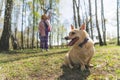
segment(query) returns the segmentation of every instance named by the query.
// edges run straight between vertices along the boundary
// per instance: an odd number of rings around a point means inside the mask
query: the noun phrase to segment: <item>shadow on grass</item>
[[[87,78],[90,74],[90,70],[88,68],[84,71],[81,71],[80,68],[75,68],[71,69],[67,67],[63,66],[61,67],[63,71],[63,74],[58,77],[58,80],[86,80]]]
[[[25,59],[36,57],[43,56],[49,56],[57,54],[62,54],[67,52],[67,50],[63,51],[55,52],[49,52],[45,53],[39,52],[39,53],[34,51],[30,52],[25,52],[24,53],[24,54],[28,54],[30,55],[20,56],[21,55],[16,55],[17,56],[13,58],[9,58],[4,60],[0,60],[0,63],[5,63],[12,62]],[[8,52],[6,53],[5,51],[5,53],[10,55],[13,56],[13,52],[12,50],[12,52]],[[21,53],[22,55],[23,52],[17,52],[16,53],[16,54],[20,54]],[[15,51],[14,53],[15,54]]]
[[[0,53],[7,54],[11,55],[10,54],[12,55],[15,54],[22,54],[22,53],[26,54],[30,54],[42,52],[40,50],[36,50],[30,49],[32,50],[29,49],[27,50],[14,50],[4,51],[0,52]]]

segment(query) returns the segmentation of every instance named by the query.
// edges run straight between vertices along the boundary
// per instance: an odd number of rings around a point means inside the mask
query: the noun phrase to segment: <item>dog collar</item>
[[[87,38],[85,38],[83,42],[79,44],[79,48],[80,46],[82,48],[84,44],[86,44],[89,39]]]

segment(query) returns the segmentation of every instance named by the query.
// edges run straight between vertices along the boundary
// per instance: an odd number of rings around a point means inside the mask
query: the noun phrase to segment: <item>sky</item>
[[[104,2],[105,17],[107,20],[106,24],[107,30],[107,34],[110,36],[116,36],[117,35],[116,30],[117,30],[116,25],[117,21],[116,23],[116,1],[118,0],[103,0]],[[72,0],[60,0],[60,6],[59,4],[60,8],[60,12],[61,16],[60,14],[60,20],[62,24],[66,26],[66,28],[69,28],[67,29],[68,31],[70,26],[73,22],[73,9],[71,8],[73,8],[72,4]],[[101,4],[100,3],[101,0],[98,0],[98,13],[99,15],[102,14],[100,12],[100,8],[99,8]],[[91,0],[92,2],[92,4],[94,3],[95,0]],[[94,7],[92,11],[94,14]],[[20,29],[18,30],[21,30],[21,27],[19,27]],[[89,0],[84,0],[86,2],[87,1]],[[99,17],[98,15],[99,19],[100,21],[100,16]],[[82,0],[80,0],[80,1],[84,1]],[[92,5],[92,7],[93,6],[95,5]],[[19,20],[21,20],[20,18]],[[82,6],[83,8],[83,5]]]
[[[107,20],[106,24],[107,30],[107,32],[108,36],[112,37],[117,35],[116,30],[117,30],[116,25],[117,21],[116,23],[116,2],[117,4],[116,0],[103,0],[104,4],[104,13],[105,17]],[[61,1],[60,4],[60,11],[61,15],[60,19],[63,24],[66,24],[67,23],[66,27],[67,27],[71,26],[69,25],[72,24],[73,18],[72,20],[73,15],[72,4],[72,0],[59,0]],[[100,9],[102,8],[99,8],[101,4],[100,3],[101,0],[98,0],[98,13],[99,21],[101,17],[99,15],[101,14],[101,10]],[[90,0],[92,1],[92,4],[94,3],[94,0]],[[92,12],[94,13],[94,8]],[[89,0],[84,0],[87,1]],[[91,5],[93,6],[95,5],[93,5]]]
[[[60,13],[63,15],[61,17],[65,19],[66,19],[70,20],[68,19],[72,18],[73,14],[72,5],[72,0],[59,0],[61,1],[60,4]],[[114,17],[115,17],[114,13],[116,10],[116,0],[103,0],[104,2],[105,18],[106,16],[106,18],[110,18],[110,19]],[[100,5],[100,0],[98,0],[98,12],[100,11],[100,7],[99,9]],[[91,0],[92,2],[93,3],[94,3],[93,0]],[[84,0],[87,1],[89,0]],[[100,13],[99,12],[99,14],[100,14]],[[114,16],[113,17],[113,15],[114,15]]]

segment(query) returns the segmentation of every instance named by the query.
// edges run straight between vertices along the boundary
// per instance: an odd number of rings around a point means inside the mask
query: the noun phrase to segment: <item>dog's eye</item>
[[[76,32],[71,32],[72,35],[76,34],[74,33]]]

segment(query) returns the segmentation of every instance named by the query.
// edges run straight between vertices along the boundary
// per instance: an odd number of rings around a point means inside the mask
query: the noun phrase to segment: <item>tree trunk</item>
[[[78,19],[78,26],[80,27],[81,26],[80,15],[80,10],[79,12],[80,8],[79,10],[80,2],[80,0],[78,0],[78,6],[75,7],[77,7],[77,11]]]
[[[103,37],[103,41],[104,43],[102,44],[107,45],[106,42],[106,29],[105,22],[104,13],[104,9],[103,0],[101,0],[101,19],[102,25]]]
[[[22,20],[21,33],[21,48],[23,49],[24,48],[23,43],[23,33],[24,35],[23,30],[23,18],[24,14],[23,16],[24,10],[24,0],[23,0],[22,13]]]
[[[73,10],[74,18],[75,28],[77,28],[77,22],[76,17],[75,6],[75,0],[73,0]]]
[[[59,48],[60,44],[60,28],[57,28],[57,48]]]
[[[90,28],[91,32],[91,37],[93,40],[93,32],[92,19],[92,14],[91,9],[92,11],[91,6],[91,0],[89,0],[89,10],[90,20],[90,24],[91,30]]]
[[[119,0],[117,0],[117,45],[120,45],[120,40],[119,27]]]
[[[37,32],[36,35],[36,40],[37,38],[36,43],[36,47],[38,50],[39,46],[39,32]]]
[[[27,48],[31,47],[29,45],[29,36],[30,28],[28,26],[27,31]]]
[[[3,5],[5,2],[6,1],[2,0],[0,2],[0,17],[2,15],[2,11]]]
[[[53,36],[51,35],[51,31],[49,36],[49,47],[52,48],[52,44],[51,43],[52,43],[52,38],[51,38]],[[53,2],[53,0],[49,0],[50,6],[49,8],[52,9],[52,2]],[[50,18],[50,23],[51,23],[51,18]],[[51,14],[50,15],[51,15]],[[51,16],[50,16],[51,17]]]
[[[96,21],[96,25],[98,33],[99,41],[100,46],[104,45],[103,44],[100,32],[98,21],[97,12],[97,0],[95,0],[95,11]]]
[[[84,0],[84,4],[85,8],[84,6],[85,14],[85,15],[87,19],[85,20],[86,26],[86,31],[90,34],[89,28],[88,23],[89,25],[89,21],[87,13],[88,11],[87,10],[89,9],[86,9],[87,5],[86,6],[85,2]]]
[[[39,44],[38,46],[39,42],[38,40],[39,38],[39,32],[37,32],[37,37],[36,35],[37,39],[36,47],[39,48]],[[38,26],[38,22],[37,21],[39,20],[37,19],[39,18],[35,17],[36,26]],[[39,12],[39,6],[37,4],[36,9],[36,11]],[[38,0],[36,1],[39,2]]]
[[[13,0],[7,0],[7,2],[5,8],[4,22],[4,26],[2,34],[0,41],[0,50],[3,51],[9,50],[9,40],[11,32],[11,16],[12,12]]]
[[[14,51],[16,49],[18,49],[18,41],[17,40],[11,32],[11,40]]]
[[[33,0],[33,26],[32,39],[32,48],[34,48],[34,36],[35,32],[34,34],[35,28],[34,29],[35,26],[35,13],[34,15],[35,11],[35,8],[34,10],[35,6],[35,1]]]

